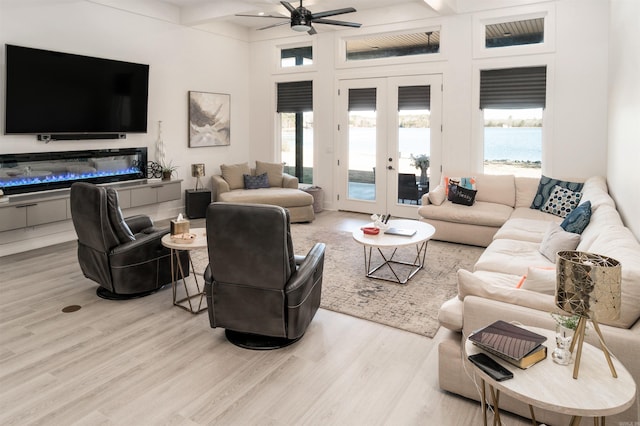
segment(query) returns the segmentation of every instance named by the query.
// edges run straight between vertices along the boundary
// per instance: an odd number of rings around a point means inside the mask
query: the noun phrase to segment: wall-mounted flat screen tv
[[[5,45],[6,62],[5,121],[5,134],[89,134],[112,133],[143,133],[147,131],[147,113],[149,65],[140,64],[11,45]]]

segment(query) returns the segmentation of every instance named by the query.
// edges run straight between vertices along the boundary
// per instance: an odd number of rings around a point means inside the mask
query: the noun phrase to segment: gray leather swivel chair
[[[254,349],[273,349],[291,344],[302,337],[320,305],[325,247],[324,243],[316,243],[306,256],[295,256],[291,239],[289,212],[281,207],[269,205],[218,203],[208,205],[206,222],[209,264],[205,273],[205,287],[211,328],[224,327],[227,339],[238,346]]]
[[[124,218],[119,206],[117,192],[112,189],[81,182],[71,185],[70,200],[72,219],[78,239],[78,260],[84,276],[98,283],[97,296],[108,299],[126,299],[145,296],[156,291],[166,284],[172,282],[170,250],[161,245],[161,239],[170,229],[156,229],[148,216],[140,215]],[[180,255],[184,271],[188,271],[188,259],[185,253]]]

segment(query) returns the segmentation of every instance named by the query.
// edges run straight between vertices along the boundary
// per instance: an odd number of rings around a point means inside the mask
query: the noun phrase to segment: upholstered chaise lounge
[[[312,222],[315,218],[313,205],[314,200],[312,195],[299,189],[297,178],[283,172],[283,164],[256,161],[256,169],[251,169],[247,163],[228,165],[221,165],[221,175],[213,175],[213,201],[236,203],[246,203],[276,205],[288,209],[292,223],[305,222]]]

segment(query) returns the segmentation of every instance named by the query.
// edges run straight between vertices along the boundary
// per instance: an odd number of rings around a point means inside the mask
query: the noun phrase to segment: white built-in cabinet
[[[0,232],[57,222],[71,219],[69,190],[57,192],[47,193],[39,193],[11,196],[9,202],[0,204]],[[173,180],[149,183],[141,182],[109,185],[118,191],[120,208],[125,209],[169,201],[181,199],[181,180]]]

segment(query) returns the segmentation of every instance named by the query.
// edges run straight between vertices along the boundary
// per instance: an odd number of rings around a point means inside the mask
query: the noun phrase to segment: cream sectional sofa
[[[538,187],[536,179],[505,177],[501,183],[498,177],[477,176],[477,202],[499,204],[512,209],[502,225],[491,223],[481,215],[492,207],[481,204],[477,212],[470,211],[477,206],[424,205],[421,209],[422,220],[434,224],[439,239],[478,245],[488,241],[488,246],[475,265],[473,271],[458,270],[458,295],[443,304],[439,312],[439,323],[449,330],[439,345],[439,385],[442,389],[479,401],[480,394],[469,373],[470,369],[462,351],[462,343],[471,332],[499,319],[550,329],[556,327],[550,312],[560,312],[555,305],[555,264],[540,253],[539,249],[552,221],[560,224],[562,218],[529,208]],[[604,177],[592,177],[585,181],[580,202],[590,201],[592,214],[588,225],[581,234],[576,249],[608,256],[620,261],[622,268],[622,305],[620,319],[612,321],[600,321],[606,343],[614,356],[618,358],[635,379],[636,383],[640,384],[640,287],[640,245],[629,229],[625,227],[608,192]],[[608,419],[609,424],[620,422],[638,422],[640,418],[639,405],[637,401],[629,410]],[[568,417],[536,408],[536,420],[551,424],[568,424]],[[529,417],[528,406],[504,395],[501,399],[501,408]],[[535,290],[526,285],[537,268],[550,270],[538,274]],[[587,332],[586,341],[598,346],[596,332]],[[434,212],[438,208],[450,209],[452,216],[448,217],[442,212]],[[602,375],[610,375],[608,368],[603,356]],[[504,218],[504,208],[498,208],[496,215]],[[482,194],[492,190],[502,192],[498,195]],[[512,191],[505,193],[509,182],[513,182]],[[528,273],[521,288],[516,287]],[[466,235],[477,231],[478,235]],[[555,342],[548,342],[552,348]]]
[[[221,175],[212,175],[213,189],[213,200],[223,202],[265,204],[277,205],[289,210],[291,223],[314,221],[315,217],[313,205],[314,199],[311,194],[298,189],[298,179],[294,176],[284,173],[282,164],[257,161],[255,169],[249,167],[248,163],[229,165],[221,165]],[[269,187],[254,189],[245,189],[244,175],[256,176],[267,173]]]

